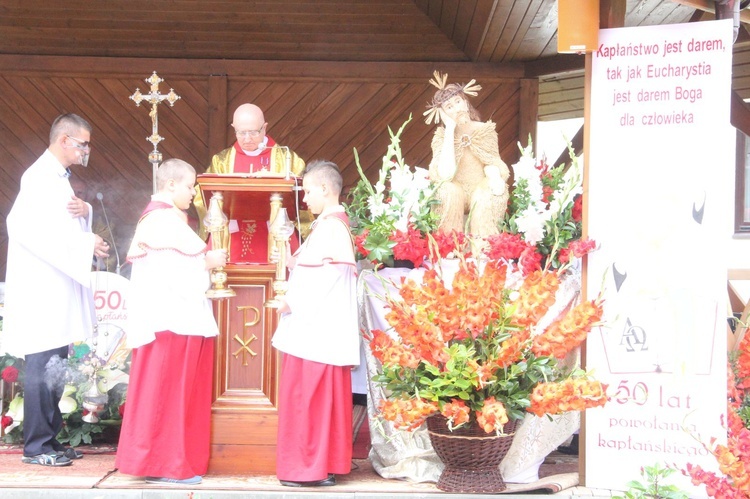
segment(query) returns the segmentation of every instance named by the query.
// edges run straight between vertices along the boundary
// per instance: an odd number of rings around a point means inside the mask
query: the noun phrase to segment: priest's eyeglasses
[[[75,147],[80,150],[90,150],[91,148],[90,142],[81,140],[74,137],[68,135],[67,137],[72,140],[77,144],[73,147]]]
[[[251,130],[235,131],[235,135],[239,138],[256,138],[260,136],[265,126],[264,124],[260,129],[255,130]]]

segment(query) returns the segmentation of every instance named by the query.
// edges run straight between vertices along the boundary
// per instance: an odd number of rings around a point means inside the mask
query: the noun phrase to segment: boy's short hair
[[[165,161],[157,168],[156,175],[156,186],[158,191],[163,190],[166,186],[168,181],[171,179],[178,181],[182,180],[186,174],[195,174],[196,172],[193,166],[182,160],[173,158]]]
[[[327,184],[335,194],[340,195],[343,185],[343,180],[338,166],[330,160],[314,160],[308,163],[303,173],[303,177],[310,175],[315,175],[321,183]]]
[[[90,133],[92,132],[92,127],[85,119],[74,113],[65,113],[58,116],[52,123],[50,131],[50,144],[53,144],[59,136],[64,135],[72,136],[76,134],[81,130],[85,130]]]

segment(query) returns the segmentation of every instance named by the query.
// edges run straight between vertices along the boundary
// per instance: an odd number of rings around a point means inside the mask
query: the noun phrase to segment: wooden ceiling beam
[[[626,0],[600,0],[600,29],[613,28],[625,27],[625,17],[627,8],[627,4]]]
[[[702,11],[711,13],[715,13],[715,2],[711,0],[670,0],[674,3],[694,8]],[[750,11],[742,10],[740,13],[740,21],[744,23],[750,23]]]
[[[528,62],[524,64],[525,69],[524,78],[535,78],[564,73],[579,71],[583,71],[585,66],[585,57],[577,54],[560,54],[551,57]]]

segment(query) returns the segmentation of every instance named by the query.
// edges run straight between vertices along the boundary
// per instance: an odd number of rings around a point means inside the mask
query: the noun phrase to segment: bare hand
[[[444,124],[447,131],[453,132],[456,127],[456,121],[452,118],[441,108],[439,108],[440,119]]]
[[[73,195],[67,205],[67,209],[73,218],[82,217],[86,218],[89,214],[89,209],[88,204],[81,199]]]
[[[211,250],[206,252],[206,269],[210,270],[211,269],[225,266],[227,262],[228,254],[226,250],[222,249],[217,249],[215,250]]]
[[[109,244],[105,241],[98,235],[95,234],[94,256],[98,258],[109,258]]]
[[[287,241],[285,247],[285,263],[287,268],[293,268],[296,260],[296,258],[292,255],[289,241]],[[274,245],[269,256],[269,262],[273,264],[277,264],[281,258],[280,251],[277,245]]]
[[[283,298],[279,298],[280,304],[277,310],[278,310],[279,313],[291,313],[291,310],[287,302]]]

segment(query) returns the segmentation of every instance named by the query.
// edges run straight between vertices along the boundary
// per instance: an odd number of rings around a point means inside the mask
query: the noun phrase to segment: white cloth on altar
[[[380,371],[381,364],[372,354],[368,343],[364,339],[367,364],[368,386],[368,414],[372,446],[369,457],[375,471],[384,478],[406,479],[416,482],[437,482],[444,466],[432,447],[425,424],[411,432],[396,430],[390,422],[382,420],[377,413],[377,408],[386,396],[384,389],[371,379]],[[512,445],[500,466],[500,470],[508,483],[517,477],[519,482],[534,481],[533,477],[538,476],[539,465],[550,452],[562,444],[579,428],[580,416],[577,412],[551,418],[528,414],[517,429]],[[376,272],[369,270],[361,272],[358,284],[358,293],[360,312],[360,331],[379,329],[388,332],[390,327],[385,318],[384,298],[388,294],[398,298],[397,287],[404,277],[420,281],[425,269],[410,270],[385,268]],[[556,295],[556,302],[539,322],[540,332],[571,303],[576,304],[580,294],[580,272],[575,270],[563,279]],[[446,274],[457,270],[445,263],[442,269]],[[577,354],[573,354],[565,362],[577,362]]]
[[[154,341],[156,332],[170,331],[176,334],[209,337],[218,336],[218,330],[211,303],[205,294],[210,284],[205,258],[206,243],[191,229],[178,209],[172,208],[152,210],[139,221],[128,255],[132,267],[128,301],[127,344],[128,348],[136,348]]]
[[[5,352],[20,357],[61,347],[91,337],[96,321],[92,291],[90,285],[95,239],[91,229],[93,214],[92,206],[88,205],[89,217],[72,217],[66,207],[74,194],[65,168],[50,151],[46,150],[25,172],[21,179],[19,193],[7,217],[8,243],[3,332],[0,344]]]
[[[354,333],[358,327],[356,287],[357,276],[351,239],[346,223],[339,218],[322,213],[316,221],[310,234],[297,251],[297,261],[290,275],[285,299],[292,311],[282,315],[271,343],[276,349],[299,358],[335,366],[357,366],[360,362],[360,336]]]

